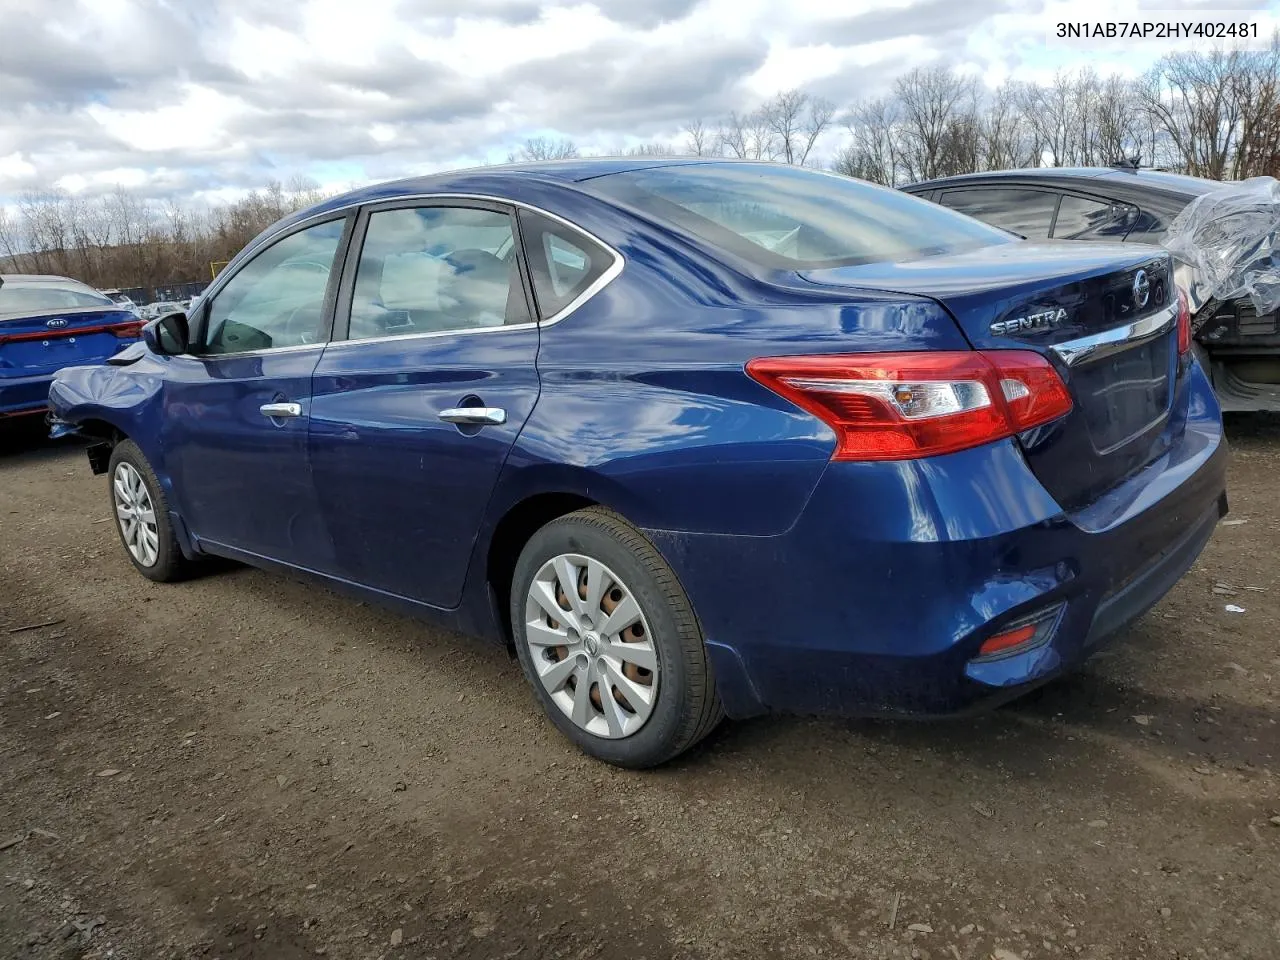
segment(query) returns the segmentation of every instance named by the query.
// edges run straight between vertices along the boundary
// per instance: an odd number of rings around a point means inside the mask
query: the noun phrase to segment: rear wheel
[[[132,563],[141,574],[157,582],[169,582],[181,579],[189,574],[191,563],[183,555],[175,537],[164,492],[148,461],[133,441],[123,439],[113,450],[108,469],[111,507],[121,541]]]
[[[688,749],[710,732],[723,717],[697,620],[673,572],[639,531],[608,510],[589,508],[557,519],[536,532],[522,552],[514,574],[511,607],[513,630],[520,663],[540,702],[557,728],[588,754],[619,766],[639,768],[661,764]]]

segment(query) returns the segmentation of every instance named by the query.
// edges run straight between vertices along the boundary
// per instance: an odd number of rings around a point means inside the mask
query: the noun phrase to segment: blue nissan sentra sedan
[[[1166,254],[1152,247],[1029,242],[903,193],[813,171],[752,162],[669,160],[581,161],[487,168],[395,182],[337,197],[276,224],[248,246],[187,313],[151,322],[140,343],[103,366],[63,369],[49,391],[54,431],[89,435],[91,469],[108,475],[113,514],[131,563],[153,581],[180,580],[211,555],[296,574],[510,645],[551,722],[590,755],[627,767],[655,766],[689,748],[726,716],[782,711],[869,715],[944,715],[1006,700],[1071,668],[1160,599],[1196,559],[1225,510],[1225,445],[1215,396],[1190,352],[1189,316]]]

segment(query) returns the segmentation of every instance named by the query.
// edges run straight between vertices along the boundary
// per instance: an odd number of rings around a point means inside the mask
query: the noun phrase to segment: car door
[[[331,574],[396,595],[443,607],[459,603],[473,542],[498,475],[540,392],[536,361],[539,331],[533,317],[513,208],[483,201],[441,200],[391,203],[368,208],[361,214],[339,297],[334,338],[315,371],[309,423],[309,446],[319,504],[335,554]]]
[[[191,319],[189,354],[172,358],[166,381],[165,451],[185,522],[200,541],[306,568],[325,566],[328,543],[316,504],[307,457],[307,422],[313,373],[328,338],[346,236],[355,216],[340,216],[304,225],[265,245],[223,278]]]

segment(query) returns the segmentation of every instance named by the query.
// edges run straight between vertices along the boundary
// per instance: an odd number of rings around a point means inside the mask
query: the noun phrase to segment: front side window
[[[340,218],[300,230],[272,244],[243,266],[215,296],[191,352],[201,355],[213,355],[305,345],[319,342],[324,336],[324,309],[326,292],[345,224]]]
[[[518,215],[540,316],[545,320],[563,310],[589,288],[613,264],[614,256],[599,244],[579,232],[544,215],[522,209]]]
[[[590,180],[590,187],[653,218],[666,221],[751,262],[777,269],[814,269],[878,262],[894,262],[955,253],[1012,241],[1009,236],[906,193],[849,178],[784,165],[718,163],[714,162],[635,170]]]
[[[431,206],[375,212],[370,215],[355,279],[348,336],[353,339],[484,329],[530,320],[517,265],[512,220],[507,213],[481,209]]]
[[[944,192],[941,198],[942,204],[969,216],[1030,239],[1048,239],[1058,201],[1058,193],[1007,187],[985,188],[973,188]]]

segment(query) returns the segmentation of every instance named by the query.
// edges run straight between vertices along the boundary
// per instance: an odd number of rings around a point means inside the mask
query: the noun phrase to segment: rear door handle
[[[302,406],[298,403],[288,402],[267,403],[260,407],[260,414],[272,418],[296,418],[302,416]]]
[[[477,407],[461,407],[443,410],[438,415],[441,420],[455,424],[500,425],[506,423],[506,411],[501,408]]]

